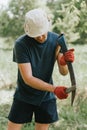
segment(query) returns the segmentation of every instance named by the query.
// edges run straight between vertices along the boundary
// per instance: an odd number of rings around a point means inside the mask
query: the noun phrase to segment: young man
[[[25,34],[18,38],[15,43],[13,51],[13,61],[17,63],[18,64],[18,68],[17,87],[14,96],[13,104],[12,105],[11,110],[8,117],[9,119],[8,125],[8,129],[6,130],[21,130],[21,128],[22,124],[27,123],[32,121],[32,117],[34,114],[35,124],[35,130],[48,130],[49,124],[54,122],[58,120],[58,117],[56,105],[56,96],[60,99],[66,99],[68,96],[65,91],[67,87],[63,86],[55,86],[53,85],[52,74],[55,62],[57,59],[59,70],[62,75],[66,75],[68,72],[68,68],[66,62],[67,61],[73,62],[74,58],[73,49],[70,50],[66,52],[64,56],[61,52],[62,51],[57,52],[58,44],[57,40],[59,36],[55,33],[51,32],[49,32],[49,26],[50,24],[48,19],[44,11],[40,9],[33,9],[27,13],[26,12],[24,30],[25,28]]]

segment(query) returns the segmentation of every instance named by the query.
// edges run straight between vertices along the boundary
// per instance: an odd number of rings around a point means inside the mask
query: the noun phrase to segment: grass
[[[82,46],[76,45],[77,46],[69,45],[69,48],[75,47],[75,61],[73,64],[74,69],[76,78],[77,86],[77,92],[75,100],[74,105],[75,106],[71,107],[71,95],[69,95],[68,99],[64,100],[57,100],[57,105],[59,116],[59,121],[55,123],[50,126],[49,130],[87,130],[87,87],[87,49],[87,45]],[[1,81],[5,81],[3,85],[7,84],[8,82],[12,83],[16,82],[17,66],[16,64],[12,62],[12,50],[0,49],[0,84],[1,86]],[[7,118],[10,108],[11,104],[11,99],[9,103],[9,100],[8,102],[4,104],[0,104],[0,130],[6,130],[7,122],[8,121]],[[64,85],[70,87],[71,85],[69,74],[67,76],[63,76],[59,74],[58,69],[56,63],[55,66],[53,74],[54,84],[57,85]],[[23,126],[22,130],[34,130],[34,126],[35,122],[33,120],[31,124],[28,123]],[[2,48],[3,41],[1,38],[0,43],[0,47]],[[6,43],[5,42],[5,47],[7,47]]]

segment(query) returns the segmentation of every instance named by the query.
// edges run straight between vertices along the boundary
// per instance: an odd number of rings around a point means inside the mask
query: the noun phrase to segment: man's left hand
[[[64,54],[60,59],[60,65],[66,65],[66,62],[72,62],[70,63],[74,62],[74,49],[69,49],[68,51],[64,53]]]

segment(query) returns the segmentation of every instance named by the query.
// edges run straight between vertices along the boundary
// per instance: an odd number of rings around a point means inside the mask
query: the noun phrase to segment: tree
[[[10,36],[14,38],[24,33],[23,24],[24,26],[24,21],[25,13],[30,10],[36,7],[39,7],[40,1],[40,0],[35,1],[37,0],[11,0],[9,4],[8,9],[7,9],[3,11],[2,11],[1,15],[0,24],[1,24],[0,29],[0,35],[5,37],[9,37]]]
[[[79,2],[81,2],[78,5],[76,5],[77,7],[80,11],[79,19],[80,19],[78,24],[75,29],[76,32],[79,32],[79,36],[81,36],[74,42],[75,44],[87,44],[87,0],[80,0]],[[75,4],[76,4],[76,3]]]
[[[59,0],[54,0],[54,2],[51,2],[53,1],[47,3],[47,7],[48,5],[49,7],[52,12],[53,16],[52,23],[53,25],[52,30],[58,33],[63,33],[61,32],[65,33],[67,40],[68,38],[68,43],[81,44],[86,43],[87,41],[87,36],[86,38],[87,32],[87,5],[86,0],[73,0],[71,1],[67,0],[63,1],[65,0],[57,1]]]

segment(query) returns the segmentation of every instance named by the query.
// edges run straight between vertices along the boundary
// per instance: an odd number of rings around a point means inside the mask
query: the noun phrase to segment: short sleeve
[[[13,61],[19,63],[26,63],[30,62],[30,60],[27,47],[23,44],[18,42],[16,42],[13,49]]]

